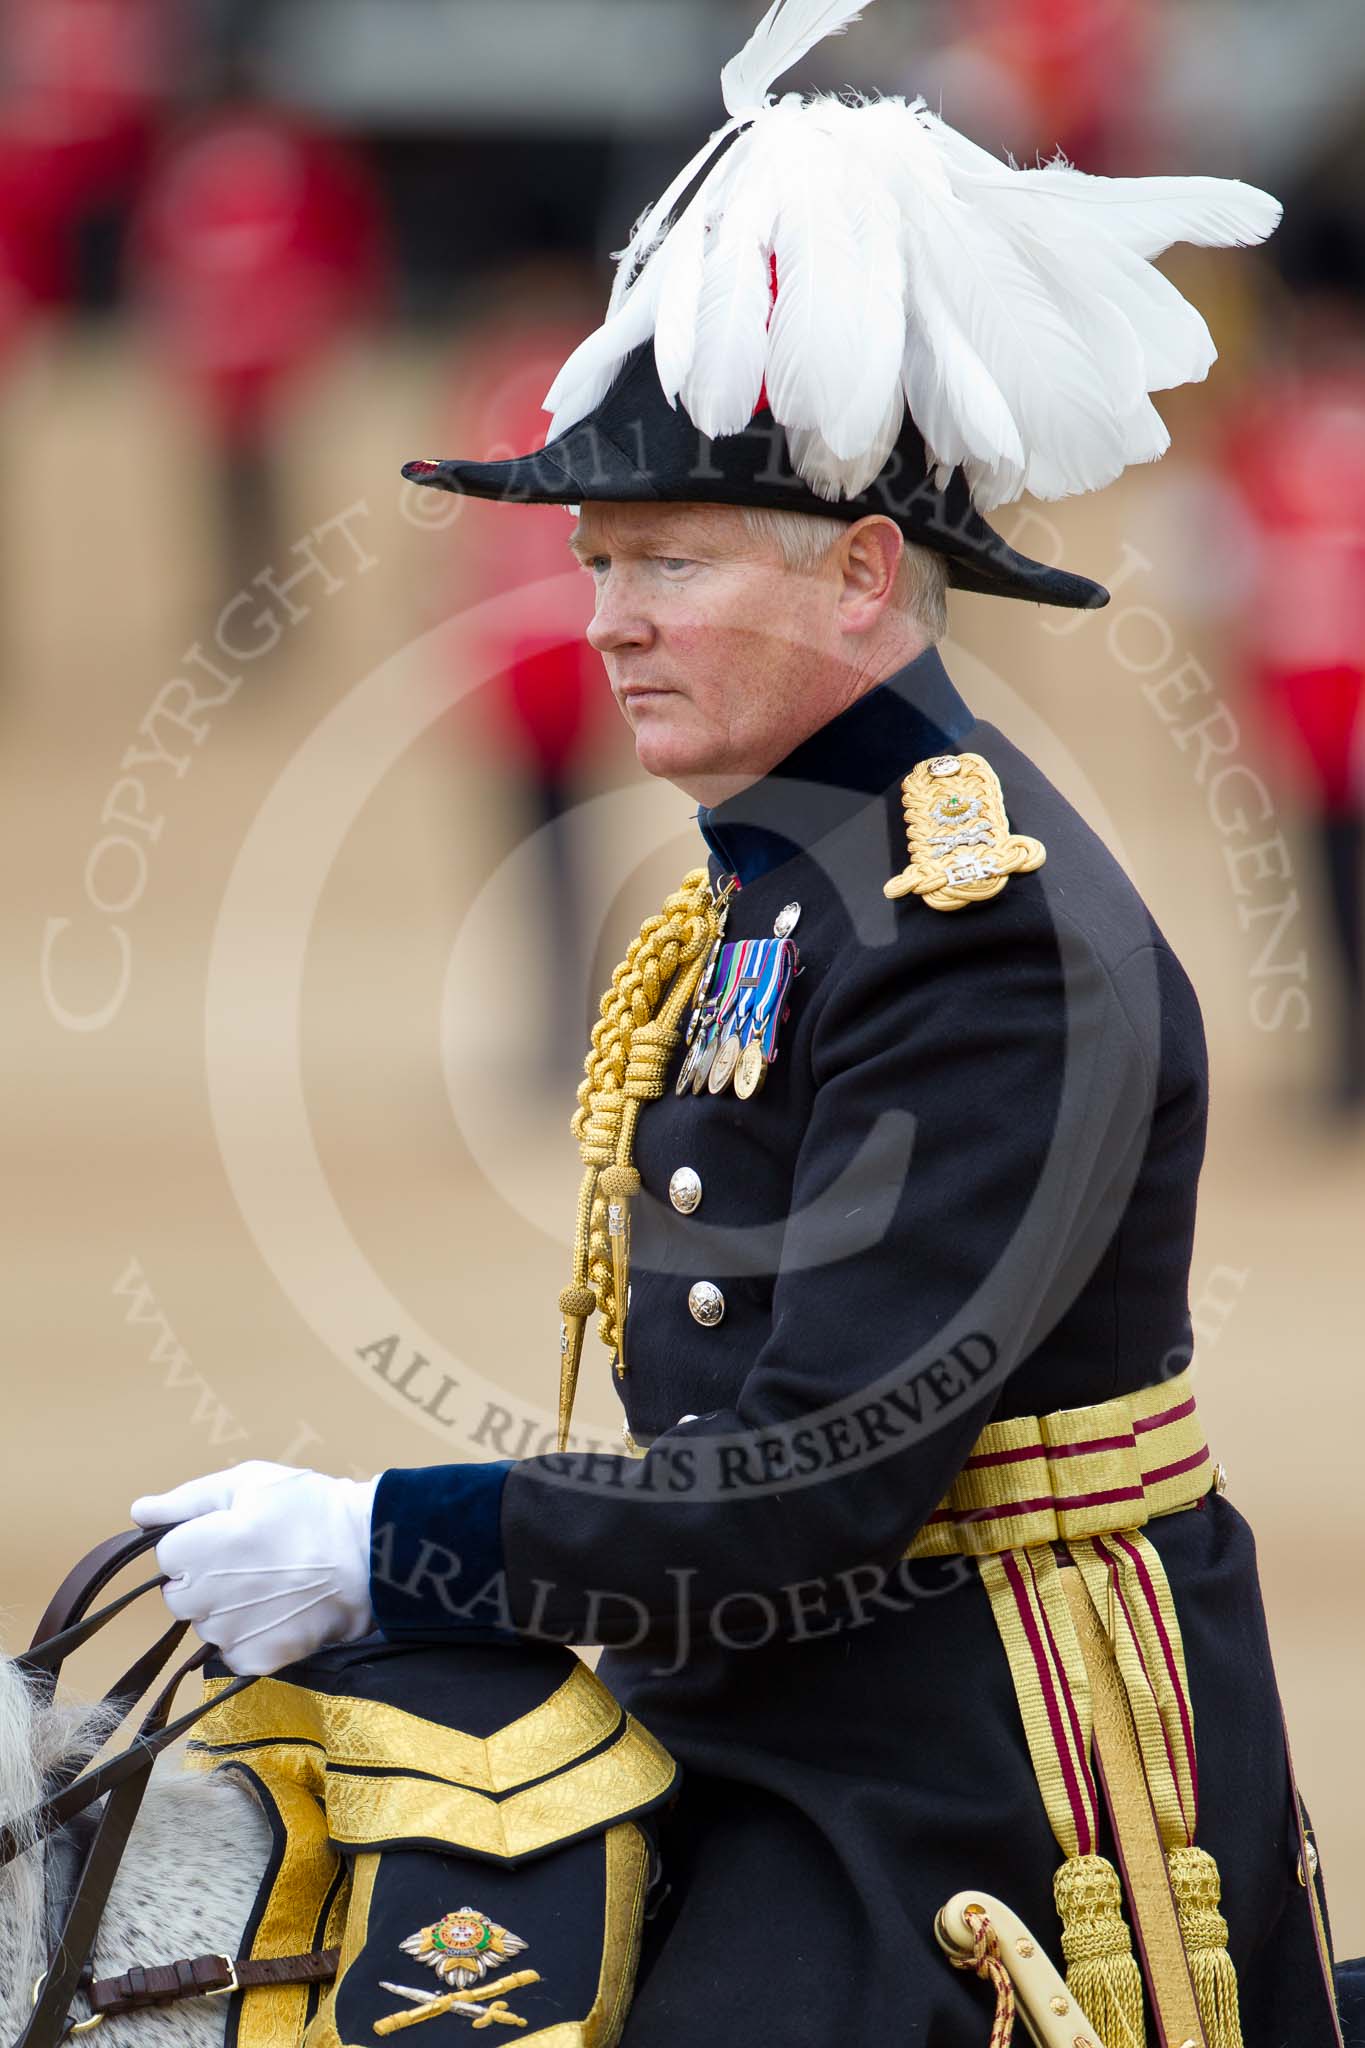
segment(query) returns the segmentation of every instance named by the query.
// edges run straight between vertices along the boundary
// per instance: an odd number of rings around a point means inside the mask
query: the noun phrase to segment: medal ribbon
[[[686,1044],[690,1047],[703,1018],[709,1014],[708,997],[724,947],[722,936],[717,936],[712,945],[699,981],[686,1031]]]
[[[734,1035],[738,1040],[741,1048],[748,1043],[749,1021],[754,1011],[756,1000],[761,993],[764,979],[764,953],[769,942],[760,939],[742,942],[741,970],[736,984],[733,1016],[728,1021],[727,1035]]]
[[[771,1061],[785,1001],[798,961],[798,950],[791,939],[759,938],[721,944],[688,1028],[688,1042],[697,1041],[700,1050],[724,1036],[736,1035],[742,1048],[757,1039],[767,1060]]]
[[[752,1008],[752,1023],[749,1036],[760,1042],[765,1059],[770,1062],[775,1056],[776,1037],[784,1003],[796,967],[797,949],[790,939],[765,942],[767,952],[763,964],[762,981]]]
[[[721,947],[711,985],[714,992],[701,1006],[697,1015],[702,1047],[710,1044],[718,1037],[735,997],[736,986],[743,973],[743,958],[746,947],[753,942],[732,942]]]

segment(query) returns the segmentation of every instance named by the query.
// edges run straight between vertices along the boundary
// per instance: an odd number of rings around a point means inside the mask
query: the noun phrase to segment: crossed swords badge
[[[380,1988],[412,2002],[413,2009],[396,2012],[375,2022],[375,2034],[387,2035],[449,2012],[469,2017],[475,2030],[497,2024],[524,2027],[528,2020],[509,2009],[504,1994],[540,1981],[537,1970],[518,1970],[483,1981],[527,1947],[525,1941],[477,1910],[466,1906],[449,1913],[405,1939],[399,1947],[434,1970],[443,1984],[456,1987],[442,1994],[382,1980]]]

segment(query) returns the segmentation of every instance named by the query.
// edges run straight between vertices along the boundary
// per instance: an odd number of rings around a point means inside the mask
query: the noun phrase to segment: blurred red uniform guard
[[[1365,337],[1357,318],[1350,345],[1333,350],[1333,358],[1267,380],[1235,422],[1226,449],[1227,470],[1249,518],[1254,560],[1248,582],[1247,660],[1274,723],[1296,765],[1316,817],[1343,1000],[1336,1097],[1343,1108],[1365,1108]]]
[[[220,108],[173,139],[155,165],[132,240],[132,281],[135,298],[170,369],[204,404],[222,453],[229,582],[241,586],[278,551],[270,445],[279,410],[334,342],[377,315],[387,296],[387,242],[381,211],[367,168],[353,152],[281,111],[246,106]]]
[[[280,111],[246,108],[217,112],[172,141],[154,170],[134,244],[134,277],[140,302],[175,370],[200,392],[229,436],[253,431],[289,378],[315,361],[342,332],[374,314],[385,294],[387,267],[380,211],[367,170],[352,152]]]
[[[144,174],[183,43],[183,20],[170,0],[4,0],[0,7],[0,70],[5,82],[0,107],[0,354],[9,349],[32,310],[68,305],[77,294],[78,235],[85,220],[129,205]]]
[[[1018,137],[1020,151],[1027,157],[1035,146],[1046,156],[1059,146],[1086,171],[1131,170],[1144,149],[1146,120],[1144,82],[1156,22],[1151,0],[965,0],[944,11],[953,35],[971,40],[1016,96],[1033,135],[1029,143]]]

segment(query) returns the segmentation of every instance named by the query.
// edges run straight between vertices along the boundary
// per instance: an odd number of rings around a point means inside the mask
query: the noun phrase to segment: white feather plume
[[[671,211],[693,180],[710,163],[721,143],[766,107],[769,86],[819,41],[842,31],[859,15],[866,0],[774,0],[742,51],[724,67],[721,80],[722,95],[730,118],[677,174],[659,200],[641,214],[620,257],[608,313],[618,311],[625,294],[666,233]],[[708,186],[714,179],[714,166],[707,178]]]
[[[562,366],[542,405],[553,414],[548,438],[553,439],[596,409],[605,397],[628,355],[652,337],[662,270],[647,268],[623,299],[620,308],[578,346]]]
[[[774,0],[742,50],[722,68],[721,94],[728,113],[733,116],[752,112],[762,105],[772,84],[822,40],[845,31],[860,15],[867,0]]]
[[[1032,220],[1050,234],[1071,223],[1079,233],[1117,240],[1149,260],[1180,241],[1199,246],[1249,246],[1265,240],[1278,224],[1282,207],[1268,194],[1241,181],[1198,176],[1111,178],[1084,173],[1061,158],[1035,169],[1004,163],[950,127],[919,101],[915,103],[923,124],[952,164],[956,178],[976,182],[988,202],[1008,209],[1023,225]]]
[[[695,356],[698,309],[703,278],[704,255],[710,230],[704,189],[688,206],[653,262],[660,270],[654,338],[656,365],[660,383],[672,405]]]
[[[746,135],[733,145],[726,162],[733,163],[731,178],[719,203],[703,264],[692,359],[680,393],[687,415],[711,438],[744,430],[752,417],[762,392],[767,356],[767,324],[771,301],[769,245],[774,204],[766,173],[744,165],[749,139]]]
[[[823,37],[846,29],[868,0],[773,0],[745,47],[723,70],[722,91],[729,119],[640,219],[621,258],[606,323],[571,355],[546,399],[553,437],[596,408],[630,353],[652,337],[662,389],[711,437],[743,431],[764,389],[799,473],[827,500],[859,495],[889,459],[908,408],[942,481],[958,465],[983,512],[1028,490],[1045,499],[1103,487],[1129,464],[1158,458],[1169,438],[1148,394],[1204,378],[1216,354],[1204,320],[1149,260],[1176,242],[1229,247],[1262,241],[1280,219],[1275,199],[1238,181],[1199,177],[1105,179],[1058,161],[1030,170],[1005,163],[952,129],[918,100],[768,96],[771,84]]]
[[[783,104],[763,120],[761,138],[779,200],[770,242],[780,284],[768,327],[767,386],[772,411],[784,425],[819,429],[841,460],[855,457],[868,447],[885,412],[896,378],[903,342],[904,306],[896,306],[897,323],[892,334],[885,319],[869,334],[865,318],[871,296],[853,201],[845,188],[844,165],[830,138],[795,105]]]

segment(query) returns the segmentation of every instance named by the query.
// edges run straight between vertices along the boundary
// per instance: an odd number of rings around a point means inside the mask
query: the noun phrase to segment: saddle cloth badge
[[[253,1956],[286,1955],[314,1946],[323,1927],[341,1951],[332,1988],[262,1987],[233,1996],[226,2048],[359,2048],[420,2027],[416,2048],[437,2048],[473,2031],[547,2048],[614,2048],[631,2002],[647,1892],[656,1866],[653,1814],[675,1791],[678,1770],[669,1756],[572,1653],[544,1646],[389,1644],[373,1640],[321,1653],[238,1694],[204,1718],[187,1762],[249,1777],[278,1837],[249,1929]]]
[[[935,756],[919,763],[902,781],[902,799],[910,860],[907,866],[884,884],[884,894],[893,900],[915,893],[935,910],[950,911],[998,896],[1011,874],[1033,872],[1042,866],[1047,855],[1041,841],[1011,832],[999,779],[989,762],[973,752]]]

